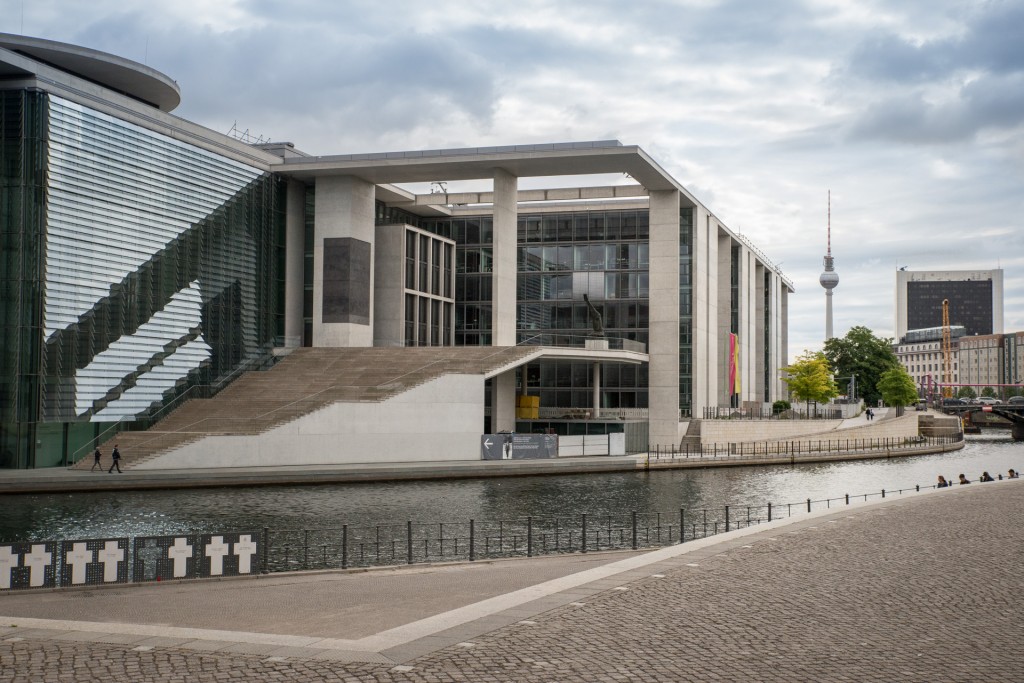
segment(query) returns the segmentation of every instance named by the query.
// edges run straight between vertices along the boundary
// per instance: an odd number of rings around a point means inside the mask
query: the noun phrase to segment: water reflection
[[[407,520],[426,522],[452,522],[574,515],[585,512],[592,515],[660,512],[677,516],[680,507],[693,510],[754,505],[800,503],[809,497],[815,500],[932,484],[939,473],[954,481],[961,471],[974,481],[984,471],[1005,474],[1009,468],[1024,469],[1024,444],[1013,442],[1006,436],[971,437],[963,450],[953,453],[898,459],[803,465],[706,469],[423,482],[268,487],[0,496],[0,538],[7,540],[73,539],[249,529],[294,529],[401,523]]]

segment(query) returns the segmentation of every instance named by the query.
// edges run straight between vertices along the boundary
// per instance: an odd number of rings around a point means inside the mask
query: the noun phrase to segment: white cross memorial
[[[125,551],[118,547],[118,542],[115,540],[105,542],[104,548],[98,552],[97,561],[104,564],[104,571],[103,582],[116,582],[118,579],[118,564],[125,559]]]
[[[251,573],[251,560],[257,551],[257,545],[250,534],[240,534],[239,541],[234,544],[234,554],[239,557],[238,568],[239,574],[247,574]]]
[[[46,551],[45,545],[31,545],[31,552],[24,556],[24,566],[30,567],[30,578],[29,583],[30,587],[35,587],[42,586],[45,581],[45,568],[51,565],[52,554]]]
[[[87,564],[93,561],[93,551],[87,549],[87,544],[84,542],[75,542],[72,547],[71,551],[66,553],[64,562],[72,567],[71,582],[74,585],[86,583],[86,570]]]
[[[14,568],[18,567],[20,554],[14,552],[12,546],[8,545],[6,546],[0,546],[0,589],[9,589],[11,586],[11,579]]]
[[[186,537],[175,537],[174,545],[167,548],[168,558],[172,560],[174,564],[172,576],[176,578],[186,576],[187,570],[187,559],[193,558],[193,550]]]
[[[205,547],[205,554],[210,560],[210,576],[223,575],[223,557],[229,553],[229,544],[224,542],[223,536],[211,536],[211,540]]]

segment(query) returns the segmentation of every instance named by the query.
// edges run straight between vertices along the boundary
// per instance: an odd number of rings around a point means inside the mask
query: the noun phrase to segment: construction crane
[[[942,353],[943,373],[943,397],[947,398],[952,397],[952,357],[949,312],[949,303],[948,299],[944,299],[942,303],[942,345],[941,349]]]

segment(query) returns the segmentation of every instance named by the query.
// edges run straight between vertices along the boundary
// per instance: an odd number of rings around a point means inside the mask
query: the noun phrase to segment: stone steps
[[[298,348],[268,370],[247,372],[212,398],[188,400],[147,431],[121,433],[100,446],[108,467],[110,452],[116,442],[122,455],[121,465],[124,469],[191,442],[213,435],[249,435],[265,432],[338,402],[382,401],[448,373],[485,374],[510,365],[536,351],[536,347],[417,347],[413,348]],[[85,457],[73,467],[87,470],[92,464],[92,457]]]

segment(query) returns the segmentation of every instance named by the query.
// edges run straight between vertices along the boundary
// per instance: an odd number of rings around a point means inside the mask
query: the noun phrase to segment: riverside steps
[[[1018,643],[1024,624],[1024,597],[1017,575],[1024,532],[1024,487],[1019,479],[912,493],[812,512],[657,550],[583,554],[361,571],[302,572],[215,581],[182,581],[56,591],[29,590],[0,595],[0,668],[11,681],[340,681],[754,681],[1020,681]]]

